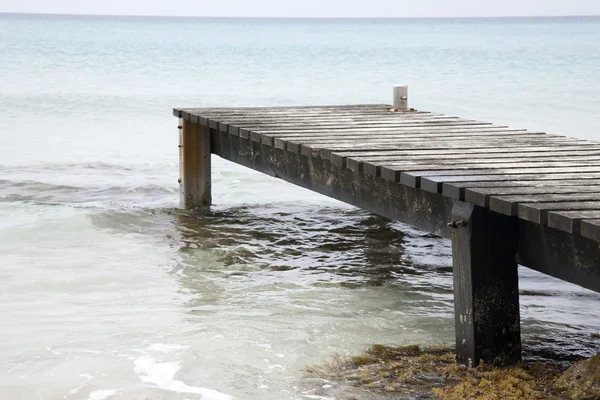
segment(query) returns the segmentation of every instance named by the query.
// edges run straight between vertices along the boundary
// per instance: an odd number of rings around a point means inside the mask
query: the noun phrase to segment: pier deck
[[[231,161],[452,240],[456,323],[457,361],[470,366],[478,365],[480,361],[510,364],[518,361],[521,355],[517,263],[553,276],[600,292],[600,143],[497,125],[424,111],[392,109],[388,104],[370,105],[302,107],[174,109],[174,115],[180,119],[181,206],[188,208],[211,205],[210,153]]]

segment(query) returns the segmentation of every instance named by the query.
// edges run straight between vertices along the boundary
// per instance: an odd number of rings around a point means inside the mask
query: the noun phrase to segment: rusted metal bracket
[[[446,225],[452,229],[456,229],[460,227],[466,227],[468,224],[468,222],[463,220],[454,220]]]

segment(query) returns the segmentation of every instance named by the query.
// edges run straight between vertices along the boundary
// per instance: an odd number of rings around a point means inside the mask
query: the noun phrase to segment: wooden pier
[[[394,102],[400,109],[386,104],[308,107],[174,109],[174,115],[180,119],[180,191],[182,208],[209,206],[211,202],[211,154],[384,216],[452,240],[457,361],[468,366],[477,366],[480,362],[510,364],[520,361],[521,351],[517,263],[600,293],[600,143],[495,125],[488,123],[406,108],[406,97]]]

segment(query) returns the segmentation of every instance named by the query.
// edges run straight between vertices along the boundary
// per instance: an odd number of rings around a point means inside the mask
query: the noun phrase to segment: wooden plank
[[[502,148],[492,148],[486,149],[476,148],[472,149],[457,150],[455,149],[443,149],[439,150],[433,149],[393,150],[379,150],[375,151],[363,150],[343,150],[333,153],[333,156],[339,159],[354,158],[361,161],[365,158],[394,157],[396,156],[413,155],[452,154],[456,154],[460,155],[467,154],[475,154],[483,156],[488,155],[492,157],[497,157],[508,153]],[[585,154],[590,153],[596,154],[600,149],[600,145],[596,148],[585,146],[570,146],[564,150],[562,147],[546,147],[542,146],[528,147],[529,148],[514,151],[520,154],[532,154],[533,157],[538,153],[543,153],[547,154],[568,152],[581,153]],[[340,161],[336,161],[336,165],[342,165]]]
[[[562,175],[558,174],[544,174],[546,175],[520,176],[513,176],[510,180],[476,181],[454,182],[445,182],[442,180],[422,178],[420,188],[433,193],[441,193],[446,196],[461,200],[465,199],[464,195],[466,189],[483,188],[524,187],[544,187],[551,186],[555,187],[570,186],[595,186],[600,185],[600,173],[594,178],[585,179],[585,175],[580,175],[566,174]]]
[[[370,141],[378,139],[390,139],[394,138],[400,140],[411,138],[420,138],[428,140],[438,138],[443,139],[448,137],[465,136],[476,138],[486,138],[498,136],[517,135],[521,136],[526,135],[529,137],[547,137],[542,133],[491,127],[492,128],[474,129],[425,129],[426,130],[408,128],[404,128],[396,130],[384,130],[380,131],[374,130],[366,133],[362,132],[353,132],[349,133],[343,130],[334,131],[326,134],[318,133],[319,134],[311,133],[307,134],[302,132],[297,133],[272,135],[270,134],[261,134],[254,132],[250,132],[250,138],[255,141],[262,142],[269,145],[276,141],[282,142],[291,141],[298,143],[305,143],[318,142],[323,143],[345,141],[355,142],[356,141]]]
[[[518,183],[519,180],[532,181],[557,180],[589,180],[600,179],[600,173],[561,173],[559,174],[544,174],[500,175],[449,175],[421,176],[420,181],[420,188],[435,193],[441,193],[446,196],[458,199],[464,198],[464,184],[476,183],[480,183],[484,185],[487,183],[496,183],[500,185],[512,182]]]
[[[383,108],[332,108],[330,109],[314,109],[304,110],[288,109],[276,110],[272,109],[256,110],[247,110],[223,112],[219,111],[203,112],[199,112],[195,110],[178,110],[184,119],[204,125],[208,125],[208,120],[224,121],[228,119],[249,118],[254,118],[257,120],[267,120],[270,118],[295,118],[300,119],[304,118],[328,116],[352,116],[352,115],[376,118],[381,117],[395,117],[399,119],[404,119],[434,116],[442,116],[442,114],[435,114],[428,112],[414,111],[416,112],[391,112]]]
[[[465,201],[466,201],[477,206],[488,208],[489,206],[489,201],[491,196],[513,195],[554,194],[581,193],[600,193],[600,186],[596,185],[597,186],[562,186],[520,187],[508,187],[486,188],[467,188],[465,191]]]
[[[471,135],[480,135],[505,134],[522,135],[524,134],[545,137],[544,133],[493,126],[480,128],[474,128],[470,126],[464,127],[442,128],[436,126],[426,129],[419,129],[422,127],[399,127],[396,129],[390,129],[386,128],[382,129],[352,130],[350,131],[342,129],[331,131],[327,130],[311,132],[295,131],[277,134],[253,132],[245,136],[251,138],[255,141],[259,141],[256,137],[272,139],[269,141],[262,140],[266,144],[270,144],[271,141],[280,140],[285,141],[287,140],[324,141],[324,142],[345,139],[352,141],[358,138],[369,139],[379,137],[403,137],[407,135],[421,135],[429,138],[436,137],[454,136],[458,134]]]
[[[547,166],[549,167],[561,162],[565,165],[597,165],[600,161],[600,156],[591,156],[584,158],[562,158],[562,162],[560,158],[535,159],[531,158],[520,159],[516,158],[492,159],[478,159],[470,157],[470,161],[469,165],[478,166],[488,165],[489,167],[502,168],[516,164],[520,164],[524,167]],[[461,167],[466,166],[463,160],[452,159],[448,160],[440,159],[429,159],[415,160],[412,164],[409,157],[404,163],[394,162],[393,164],[383,165],[371,163],[363,163],[361,171],[378,177],[382,168],[389,168],[406,165],[419,165],[424,167],[420,169],[428,169],[430,165],[432,170],[453,168],[458,165],[457,169],[464,169]],[[435,193],[440,192],[436,190]]]
[[[390,125],[383,125],[379,126],[373,125],[357,126],[345,125],[326,127],[313,126],[305,124],[287,127],[259,128],[239,128],[238,132],[230,128],[229,133],[245,138],[260,138],[264,135],[268,135],[276,138],[284,138],[290,135],[307,136],[305,137],[313,136],[316,138],[325,139],[337,133],[352,136],[363,135],[388,132],[390,133],[415,132],[441,132],[446,131],[453,132],[478,130],[483,131],[491,131],[502,130],[518,132],[523,132],[523,129],[510,129],[504,126],[472,124],[453,124],[445,126],[420,124]],[[532,131],[527,133],[538,133]],[[256,141],[261,141],[258,139],[253,139]]]
[[[600,155],[600,146],[596,149],[590,149],[587,147],[582,150],[563,150],[555,147],[551,150],[533,151],[522,152],[524,151],[507,152],[498,148],[486,149],[495,151],[481,151],[480,149],[466,150],[424,150],[398,151],[391,155],[383,155],[379,156],[377,152],[369,152],[368,155],[362,155],[366,152],[348,152],[332,153],[330,159],[335,165],[344,166],[355,171],[362,172],[362,166],[364,162],[368,162],[382,160],[393,160],[408,157],[412,159],[427,159],[431,158],[440,159],[460,159],[466,156],[480,159],[487,158],[532,158],[555,157],[563,157],[572,156],[579,157],[589,155]]]
[[[420,188],[421,171],[427,174],[433,174],[437,171],[440,174],[454,174],[473,175],[477,174],[484,175],[513,174],[513,175],[524,174],[531,174],[593,172],[600,172],[600,162],[595,162],[582,167],[580,163],[575,162],[571,163],[567,162],[555,162],[542,165],[534,163],[482,164],[442,165],[417,165],[413,164],[397,165],[386,167],[381,167],[381,172],[380,176],[387,180],[398,181],[408,186]]]
[[[341,118],[323,121],[316,121],[312,118],[297,119],[286,121],[275,121],[271,122],[263,120],[248,119],[246,122],[224,121],[209,119],[209,122],[215,122],[237,127],[241,129],[252,130],[285,130],[285,128],[294,128],[298,129],[304,126],[313,128],[344,127],[350,128],[355,127],[375,126],[379,125],[386,126],[419,126],[423,125],[440,126],[468,125],[489,126],[494,126],[492,123],[480,121],[464,119],[453,119],[424,117],[422,118],[363,118]],[[226,132],[229,130],[225,129],[222,131]]]
[[[239,132],[239,136],[247,138],[253,135],[267,136],[275,138],[306,138],[325,139],[333,135],[355,137],[355,136],[364,135],[372,136],[378,133],[397,134],[401,134],[415,132],[428,132],[440,134],[446,132],[452,133],[459,132],[473,132],[477,131],[486,132],[506,131],[509,132],[518,132],[559,137],[565,136],[546,134],[542,132],[531,131],[499,125],[455,124],[447,125],[423,124],[387,124],[375,125],[377,124],[360,125],[316,126],[305,124],[289,127],[279,127],[271,129],[253,129],[240,128]],[[238,133],[229,131],[235,135]]]
[[[317,130],[305,131],[295,130],[283,132],[272,132],[247,131],[241,130],[238,135],[243,138],[251,138],[253,141],[260,142],[280,148],[285,146],[277,145],[277,141],[281,144],[290,141],[294,142],[298,139],[305,140],[310,140],[316,143],[321,143],[324,147],[336,141],[343,140],[351,142],[361,140],[368,145],[372,144],[372,139],[379,137],[384,138],[396,137],[400,138],[406,135],[420,135],[430,139],[436,137],[453,136],[457,134],[463,134],[467,136],[482,134],[480,135],[499,133],[519,135],[524,134],[540,136],[544,135],[543,133],[497,127],[480,127],[467,126],[451,128],[429,127],[380,128],[372,127],[368,127],[364,129],[343,129],[321,131]],[[354,149],[360,150],[362,147],[350,147],[350,151]],[[239,133],[231,133],[235,136]]]
[[[488,164],[512,162],[521,162],[534,163],[545,162],[549,159],[552,162],[579,162],[580,165],[586,165],[586,163],[595,161],[600,156],[596,155],[586,155],[584,156],[563,157],[531,158],[532,157],[520,158],[516,157],[510,158],[507,157],[494,159],[489,157],[480,159],[475,156],[470,156],[467,158],[471,164]],[[408,164],[439,165],[459,165],[464,163],[464,159],[436,157],[425,157],[413,158],[409,155],[399,160],[390,160],[366,162],[362,165],[369,165],[387,167],[397,166]],[[510,140],[517,144],[523,141],[529,141],[530,138],[520,135],[516,137],[499,136],[493,136],[486,140],[482,138],[476,139],[471,139],[459,136],[450,138],[444,140],[452,141],[455,144],[468,144],[469,142],[475,144],[498,144],[499,141]],[[407,138],[405,143],[409,145],[422,140],[419,138]],[[563,142],[558,142],[559,145]]]
[[[490,131],[485,131],[447,132],[408,132],[400,134],[393,132],[374,133],[373,135],[353,135],[349,136],[345,135],[331,135],[327,137],[304,137],[300,136],[292,138],[282,137],[278,137],[274,139],[274,147],[283,149],[287,149],[289,143],[296,145],[313,145],[313,143],[318,143],[326,149],[328,145],[350,143],[360,144],[367,142],[371,144],[386,143],[391,143],[401,145],[409,145],[418,146],[425,142],[433,142],[437,143],[443,141],[455,143],[457,140],[466,141],[470,141],[474,143],[483,143],[487,141],[497,140],[512,140],[515,138],[520,141],[537,139],[541,135],[534,133],[532,134],[520,132],[499,130]],[[271,145],[270,141],[259,135],[250,137],[254,141],[261,142],[264,144]],[[549,141],[557,139],[555,138],[549,138]],[[383,163],[388,160],[384,160],[380,163]],[[562,138],[557,140],[562,142]],[[378,159],[373,162],[379,162]]]
[[[539,203],[520,203],[518,206],[518,217],[522,219],[540,224],[547,225],[547,217],[549,211],[561,211],[584,210],[600,210],[600,201],[583,201],[581,202],[561,202]]]
[[[213,115],[260,114],[295,113],[299,115],[304,115],[310,113],[350,112],[364,111],[385,112],[392,107],[387,104],[363,104],[361,105],[334,105],[312,106],[273,106],[251,107],[235,107],[189,108],[174,108],[174,116],[182,118],[181,114],[185,112],[189,114],[204,115]],[[418,113],[429,113],[425,111],[418,111]],[[403,114],[410,114],[408,113],[400,113]]]
[[[545,194],[523,195],[492,196],[490,199],[490,210],[507,215],[518,216],[518,209],[519,203],[538,203],[561,202],[592,202],[600,200],[600,192],[596,193],[557,194]]]
[[[354,148],[358,150],[363,148],[377,150],[382,145],[390,145],[386,148],[399,150],[418,149],[452,149],[457,148],[454,135],[450,140],[443,137],[436,139],[435,133],[421,137],[420,132],[404,132],[406,133],[389,136],[363,138],[357,137],[341,140],[337,138],[316,138],[306,143],[301,144],[334,152],[338,149]],[[493,137],[496,133],[492,134],[492,137],[462,134],[462,141],[471,141],[473,144],[472,148],[491,143],[496,146],[513,147],[518,144],[537,146],[570,146],[580,145],[597,146],[596,144],[582,140],[558,136],[542,135],[535,133],[517,133],[517,134],[497,132],[498,138]],[[500,141],[501,137],[505,137],[510,134],[509,140]],[[407,138],[406,135],[414,135],[419,137]],[[296,142],[295,139],[288,142]],[[462,147],[466,143],[460,143]]]
[[[492,169],[482,169],[462,170],[458,169],[436,170],[405,171],[400,174],[400,182],[407,186],[420,188],[421,180],[423,178],[431,179],[437,176],[451,177],[468,176],[468,180],[474,180],[474,176],[483,176],[485,180],[490,180],[488,176],[499,175],[498,180],[506,180],[506,176],[512,175],[553,174],[575,174],[600,173],[600,169],[594,166],[590,167],[580,167],[558,168],[537,168],[521,169],[517,170],[513,169],[508,170]],[[394,170],[387,174],[391,179],[392,173],[395,178],[396,171]],[[383,169],[381,174],[383,177]]]
[[[403,114],[384,112],[375,113],[371,112],[344,112],[342,113],[304,113],[300,115],[279,114],[263,116],[250,114],[240,115],[227,115],[229,116],[204,114],[202,117],[225,124],[240,126],[256,124],[260,125],[265,124],[288,123],[306,123],[307,121],[330,122],[390,122],[415,121],[427,120],[438,121],[467,120],[458,117],[440,114]]]
[[[228,109],[221,110],[217,109],[185,109],[175,110],[174,114],[178,113],[183,118],[189,121],[208,126],[208,118],[221,119],[241,117],[270,118],[273,117],[295,117],[300,118],[313,116],[332,115],[370,115],[374,117],[381,116],[397,115],[400,118],[407,118],[411,116],[425,116],[433,114],[425,111],[397,112],[388,111],[388,108],[377,106],[373,107],[369,106],[363,107],[335,107],[323,108],[319,107],[299,108],[284,108]]]
[[[417,121],[429,120],[434,121],[458,121],[462,118],[439,114],[425,113],[418,113],[401,115],[384,111],[363,111],[353,112],[343,111],[341,112],[315,113],[304,113],[300,114],[286,113],[270,113],[263,115],[252,114],[232,115],[215,115],[207,114],[199,115],[193,114],[192,118],[197,118],[201,124],[206,124],[211,122],[216,122],[224,125],[237,126],[255,126],[285,124],[291,124],[295,123],[299,125],[314,122],[332,122],[339,121],[340,123],[389,121],[390,122]]]
[[[358,142],[374,144],[384,141],[385,139],[399,143],[413,143],[417,144],[426,141],[441,139],[449,140],[458,137],[477,139],[478,138],[495,138],[510,136],[510,137],[528,135],[525,137],[532,138],[543,135],[542,133],[510,130],[502,128],[487,128],[485,129],[459,129],[437,130],[414,130],[410,129],[375,131],[367,133],[353,133],[349,134],[343,131],[331,132],[327,135],[321,135],[317,136],[298,134],[300,135],[272,135],[260,134],[253,132],[250,133],[250,138],[255,141],[282,149],[287,149],[287,143],[293,143],[294,145],[320,143],[323,147],[343,141],[348,142]]]
[[[203,117],[212,120],[216,120],[225,124],[240,126],[257,124],[258,125],[284,123],[298,123],[300,124],[308,122],[338,122],[342,123],[347,122],[377,122],[430,121],[452,121],[469,120],[458,117],[440,114],[419,114],[401,115],[392,113],[382,112],[375,113],[371,112],[344,112],[342,113],[327,113],[295,115],[285,114],[262,116],[253,115],[229,116],[219,116],[203,115]]]
[[[581,221],[585,219],[600,219],[600,210],[572,210],[570,211],[552,211],[548,212],[548,226],[574,234],[581,234]],[[600,200],[600,195],[598,197]]]
[[[342,109],[392,108],[392,105],[387,103],[364,103],[362,104],[333,104],[311,105],[286,105],[264,106],[225,107],[210,107],[176,108],[174,109],[183,110],[195,110],[199,112],[210,111],[214,111],[231,112],[237,110],[255,111],[266,110],[270,111],[275,110],[310,110],[314,109],[319,110]]]
[[[231,128],[239,129],[242,128],[250,130],[250,127],[268,128],[271,127],[294,127],[298,128],[304,125],[323,126],[322,127],[343,125],[358,126],[378,125],[413,124],[421,123],[440,124],[463,121],[468,122],[469,120],[449,116],[432,114],[422,114],[406,116],[401,116],[387,113],[377,114],[335,113],[337,114],[321,114],[305,115],[301,117],[284,115],[277,116],[261,117],[254,116],[232,117],[225,118],[221,117],[216,118],[208,116],[197,117],[203,122],[205,118],[209,125],[218,126],[221,131],[231,133]]]
[[[463,142],[457,143],[453,141],[446,142],[430,141],[422,141],[421,143],[407,142],[402,143],[396,142],[384,142],[384,141],[361,143],[325,143],[303,144],[301,150],[303,155],[311,157],[318,156],[329,160],[330,153],[348,150],[352,150],[356,151],[362,149],[370,151],[383,150],[389,150],[432,149],[442,150],[447,149],[483,149],[498,148],[518,150],[525,147],[542,145],[546,147],[553,146],[566,148],[570,146],[575,147],[587,146],[591,148],[597,144],[591,142],[580,140],[561,140],[536,141],[531,139],[521,140],[515,136],[512,140],[504,143],[488,141],[475,141],[470,144]],[[287,146],[287,151],[291,151],[290,146],[294,142],[288,142]]]
[[[384,112],[388,112],[391,106],[386,104],[365,104],[361,105],[334,105],[312,106],[270,106],[248,107],[231,107],[221,108],[217,107],[201,108],[185,108],[180,110],[200,115],[215,114],[230,115],[241,114],[264,115],[283,113],[295,113],[299,115],[314,113],[349,112],[365,111]],[[421,113],[430,113],[426,111],[417,111]],[[408,113],[397,113],[400,114],[412,114],[413,112]]]
[[[251,112],[247,112],[243,111],[239,112],[235,111],[231,112],[218,112],[193,113],[203,117],[219,119],[223,121],[230,121],[246,120],[252,118],[256,120],[267,120],[288,119],[325,118],[335,116],[345,117],[350,118],[355,116],[359,118],[391,118],[402,119],[439,117],[460,119],[461,117],[440,113],[417,111],[419,112],[389,112],[386,108],[377,107],[373,108],[362,108],[358,109],[348,108],[342,108],[322,110],[321,109],[301,111],[291,109],[287,110],[266,110]]]
[[[484,160],[487,162],[494,162],[509,159],[515,159],[528,160],[542,162],[546,160],[560,159],[568,158],[570,160],[582,160],[582,161],[596,157],[600,157],[600,148],[595,151],[591,151],[581,154],[567,152],[554,154],[549,152],[541,153],[526,153],[518,152],[492,153],[494,154],[485,153],[481,154],[477,153],[468,153],[468,159]],[[335,161],[332,157],[332,162],[338,163],[346,161],[345,165],[349,168],[356,171],[362,171],[362,164],[365,162],[388,162],[412,160],[464,160],[467,155],[463,152],[456,151],[451,154],[447,154],[443,150],[436,153],[438,154],[420,155],[414,155],[408,154],[401,156],[375,157],[367,157],[363,158],[357,157],[350,157],[342,159],[338,157]]]
[[[581,235],[587,238],[600,242],[600,219],[595,219],[593,220],[585,220],[581,222]]]
[[[330,116],[326,118],[304,118],[300,119],[296,118],[282,119],[268,121],[264,119],[260,120],[248,120],[248,122],[225,121],[212,119],[208,119],[208,125],[213,128],[236,135],[242,130],[246,136],[246,132],[259,131],[262,133],[265,131],[298,131],[311,129],[315,130],[320,129],[337,128],[354,129],[373,127],[416,126],[441,126],[452,123],[456,125],[474,125],[468,121],[456,118],[439,116],[416,118],[417,117],[405,118],[386,118],[382,117],[378,118],[364,118],[350,117],[346,118]]]

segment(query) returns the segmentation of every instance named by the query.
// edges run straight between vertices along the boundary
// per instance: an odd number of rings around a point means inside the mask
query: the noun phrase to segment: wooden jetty
[[[211,205],[211,154],[384,216],[452,240],[457,361],[468,366],[477,366],[480,362],[510,364],[520,361],[521,351],[517,263],[600,293],[600,143],[521,129],[406,108],[406,90],[395,90],[394,106],[384,104],[337,106],[174,109],[174,115],[180,119],[180,194],[182,207],[189,208]]]

